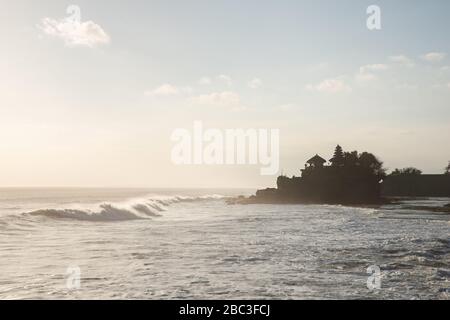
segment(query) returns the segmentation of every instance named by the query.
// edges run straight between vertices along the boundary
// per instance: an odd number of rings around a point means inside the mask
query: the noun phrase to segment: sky
[[[333,1],[175,0],[153,1],[1,1],[0,22],[0,131],[0,186],[161,187],[262,187],[275,185],[276,176],[262,176],[258,165],[175,165],[171,159],[171,134],[177,127],[192,130],[194,121],[201,121],[204,127],[222,130],[237,128],[280,129],[280,173],[298,176],[306,161],[317,153],[329,160],[337,143],[348,151],[356,150],[372,152],[381,159],[389,170],[411,166],[417,167],[427,173],[442,173],[450,158],[450,40],[450,1],[427,1],[401,0],[391,1],[361,0]],[[368,30],[366,23],[368,6],[374,4],[381,8],[381,30]],[[80,21],[72,28],[77,11],[66,11],[71,4],[80,9]]]

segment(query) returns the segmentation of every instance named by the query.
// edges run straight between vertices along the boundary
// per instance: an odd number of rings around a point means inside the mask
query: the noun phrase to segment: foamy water
[[[176,190],[62,189],[0,189],[0,299],[34,298],[45,299],[105,298],[180,299],[323,299],[363,298],[448,299],[450,292],[450,215],[402,208],[413,204],[430,206],[449,203],[450,199],[417,200],[378,209],[320,205],[225,205],[226,197],[250,192],[241,190]],[[371,291],[367,287],[367,267],[377,265],[381,270],[381,289]],[[75,267],[81,271],[80,289],[68,287],[67,269]]]

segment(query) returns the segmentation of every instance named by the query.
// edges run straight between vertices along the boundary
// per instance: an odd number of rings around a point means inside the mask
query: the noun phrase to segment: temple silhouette
[[[307,160],[299,176],[290,177],[282,175],[277,178],[277,188],[269,188],[257,191],[255,195],[237,202],[244,203],[293,203],[344,204],[380,204],[389,202],[389,198],[405,196],[450,197],[450,174],[434,175],[422,175],[419,169],[409,168],[402,171],[398,169],[388,176],[382,162],[374,155],[368,152],[359,153],[356,151],[344,152],[341,146],[337,145],[331,159],[327,160],[317,154]]]

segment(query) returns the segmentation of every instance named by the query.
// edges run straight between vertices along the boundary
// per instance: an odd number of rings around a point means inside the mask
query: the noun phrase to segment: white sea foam
[[[121,221],[126,220],[149,219],[153,217],[161,216],[161,212],[166,211],[168,206],[175,203],[184,202],[202,201],[207,200],[219,200],[227,197],[216,194],[211,195],[195,196],[154,196],[146,198],[137,198],[117,203],[102,203],[95,205],[89,205],[77,204],[73,205],[69,208],[45,208],[23,213],[27,216],[42,216],[55,219],[69,219],[85,221]]]

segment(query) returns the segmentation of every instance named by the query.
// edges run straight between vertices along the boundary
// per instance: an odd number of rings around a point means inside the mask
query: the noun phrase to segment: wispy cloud
[[[260,88],[263,84],[262,80],[258,78],[255,78],[248,82],[248,84],[249,88],[254,89]]]
[[[389,57],[389,60],[394,63],[404,66],[408,67],[412,67],[415,65],[414,60],[404,55],[395,55],[397,56],[393,56]]]
[[[358,72],[355,77],[356,81],[362,83],[360,82],[365,82],[373,80],[374,80],[378,77],[375,74],[376,72],[388,70],[389,66],[385,64],[369,64],[360,67]]]
[[[383,71],[388,69],[389,68],[388,65],[384,64],[368,64],[370,65],[361,66],[359,69],[360,72],[362,73],[378,71]]]
[[[61,19],[55,19],[46,17],[41,20],[41,23],[37,26],[44,34],[61,39],[68,47],[80,46],[93,47],[100,45],[108,44],[110,41],[110,36],[105,32],[101,26],[91,21],[82,22],[67,18]]]
[[[207,76],[203,77],[197,82],[201,85],[209,85],[213,82],[212,81],[210,77],[205,77]]]
[[[224,82],[227,86],[231,86],[233,82],[231,77],[227,75],[223,74],[222,74],[217,77],[220,81]]]
[[[191,94],[194,90],[190,87],[179,87],[169,84],[163,84],[151,90],[145,91],[144,95],[151,96],[172,96],[182,94]]]
[[[445,59],[446,55],[445,53],[441,52],[431,52],[421,56],[422,59],[426,61],[436,63],[434,62],[439,62]]]
[[[228,107],[234,109],[242,109],[240,96],[236,92],[228,91],[224,91],[222,92],[215,92],[207,94],[204,94],[193,97],[190,98],[190,101],[196,104],[211,106]]]
[[[306,89],[310,91],[314,91],[324,93],[333,93],[331,94],[340,93],[348,93],[352,92],[352,88],[348,85],[342,80],[338,78],[333,78],[335,79],[327,79],[323,80],[320,84],[314,85],[310,84],[306,86]]]
[[[360,72],[356,74],[355,79],[356,81],[360,83],[365,82],[371,81],[377,79],[377,76],[375,74],[371,73],[362,73]]]

